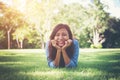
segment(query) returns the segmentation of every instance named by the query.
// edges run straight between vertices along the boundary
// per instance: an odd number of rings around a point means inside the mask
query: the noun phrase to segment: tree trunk
[[[20,48],[20,44],[17,36],[16,39],[16,40],[18,48]]]
[[[98,34],[97,30],[93,29],[93,44],[96,45],[99,43],[99,32]]]
[[[10,40],[10,33],[13,27],[10,27],[10,30],[9,28],[7,32],[8,40],[8,48],[9,50],[11,46],[10,43],[11,45]]]
[[[8,41],[8,49],[10,49],[10,30],[7,31]]]
[[[20,47],[22,50],[23,46],[23,40],[20,40]]]
[[[45,48],[44,41],[42,41],[42,49],[44,49]]]

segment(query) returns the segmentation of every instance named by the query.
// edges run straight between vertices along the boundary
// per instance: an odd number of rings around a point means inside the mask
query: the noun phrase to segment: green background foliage
[[[55,25],[59,23],[64,23],[69,25],[73,33],[74,38],[76,38],[79,42],[81,48],[91,48],[89,47],[93,46],[96,48],[119,48],[120,46],[120,32],[119,34],[120,28],[119,30],[120,23],[120,19],[112,17],[104,10],[105,6],[104,4],[99,1],[101,0],[93,0],[92,4],[90,4],[86,7],[78,3],[63,4],[62,0],[40,0],[42,1],[35,0],[31,1],[27,0],[23,1],[27,3],[25,3],[24,10],[22,7],[22,11],[19,10],[20,6],[17,6],[20,4],[20,0],[13,0],[13,2],[11,6],[6,5],[2,2],[0,2],[0,35],[1,33],[0,40],[0,48],[3,49],[7,49],[13,48],[11,49],[24,48],[44,48],[45,46],[46,41],[50,40],[49,39],[50,34]],[[100,46],[95,46],[97,45],[102,45]]]

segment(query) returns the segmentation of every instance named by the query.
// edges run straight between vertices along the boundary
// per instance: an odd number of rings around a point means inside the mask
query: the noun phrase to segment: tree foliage
[[[117,19],[113,17],[114,18],[110,18],[108,22],[108,25],[109,27],[104,33],[106,40],[103,44],[103,47],[106,48],[119,48],[120,46],[120,19]]]
[[[4,43],[2,42],[8,43],[8,48],[44,48],[44,45],[47,40],[49,40],[49,38],[51,31],[56,24],[61,23],[65,23],[69,25],[73,33],[74,37],[74,38],[78,39],[79,43],[80,43],[80,47],[90,47],[90,45],[94,48],[101,48],[103,44],[103,47],[119,47],[120,45],[119,46],[120,41],[118,37],[119,37],[119,27],[118,27],[120,22],[118,19],[110,18],[108,12],[107,14],[104,10],[104,5],[98,0],[93,0],[93,4],[88,6],[89,7],[83,7],[80,3],[63,4],[62,0],[35,0],[29,1],[31,0],[25,0],[23,5],[24,9],[22,8],[21,10],[21,6],[18,7],[20,4],[21,0],[13,0],[13,4],[12,6],[8,6],[0,2],[0,43]],[[115,38],[114,39],[114,40],[111,39]]]
[[[24,18],[22,13],[21,13],[17,10],[11,7],[6,6],[3,4],[0,5],[1,7],[2,5],[1,12],[2,16],[0,20],[1,21],[0,24],[1,29],[5,31],[7,35],[6,40],[7,38],[8,49],[12,48],[11,47],[11,42],[12,38],[11,37],[13,32],[19,27],[22,27],[20,26],[24,24]]]

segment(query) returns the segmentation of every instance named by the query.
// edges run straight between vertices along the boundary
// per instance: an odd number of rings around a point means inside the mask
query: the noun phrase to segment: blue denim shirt
[[[75,39],[73,39],[74,49],[74,53],[69,63],[70,64],[68,64],[64,66],[70,68],[77,67],[78,63],[79,49],[79,44],[77,40]],[[46,44],[46,54],[47,58],[48,66],[52,68],[56,68],[56,67],[53,62],[54,61],[48,58],[49,54],[49,48],[48,50],[49,40]]]

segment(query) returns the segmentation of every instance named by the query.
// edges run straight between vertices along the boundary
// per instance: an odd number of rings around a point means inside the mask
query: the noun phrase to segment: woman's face
[[[58,31],[55,36],[54,39],[55,41],[56,39],[57,45],[61,47],[65,45],[65,40],[66,42],[69,38],[69,35],[67,30],[64,28],[63,28],[59,30]]]

